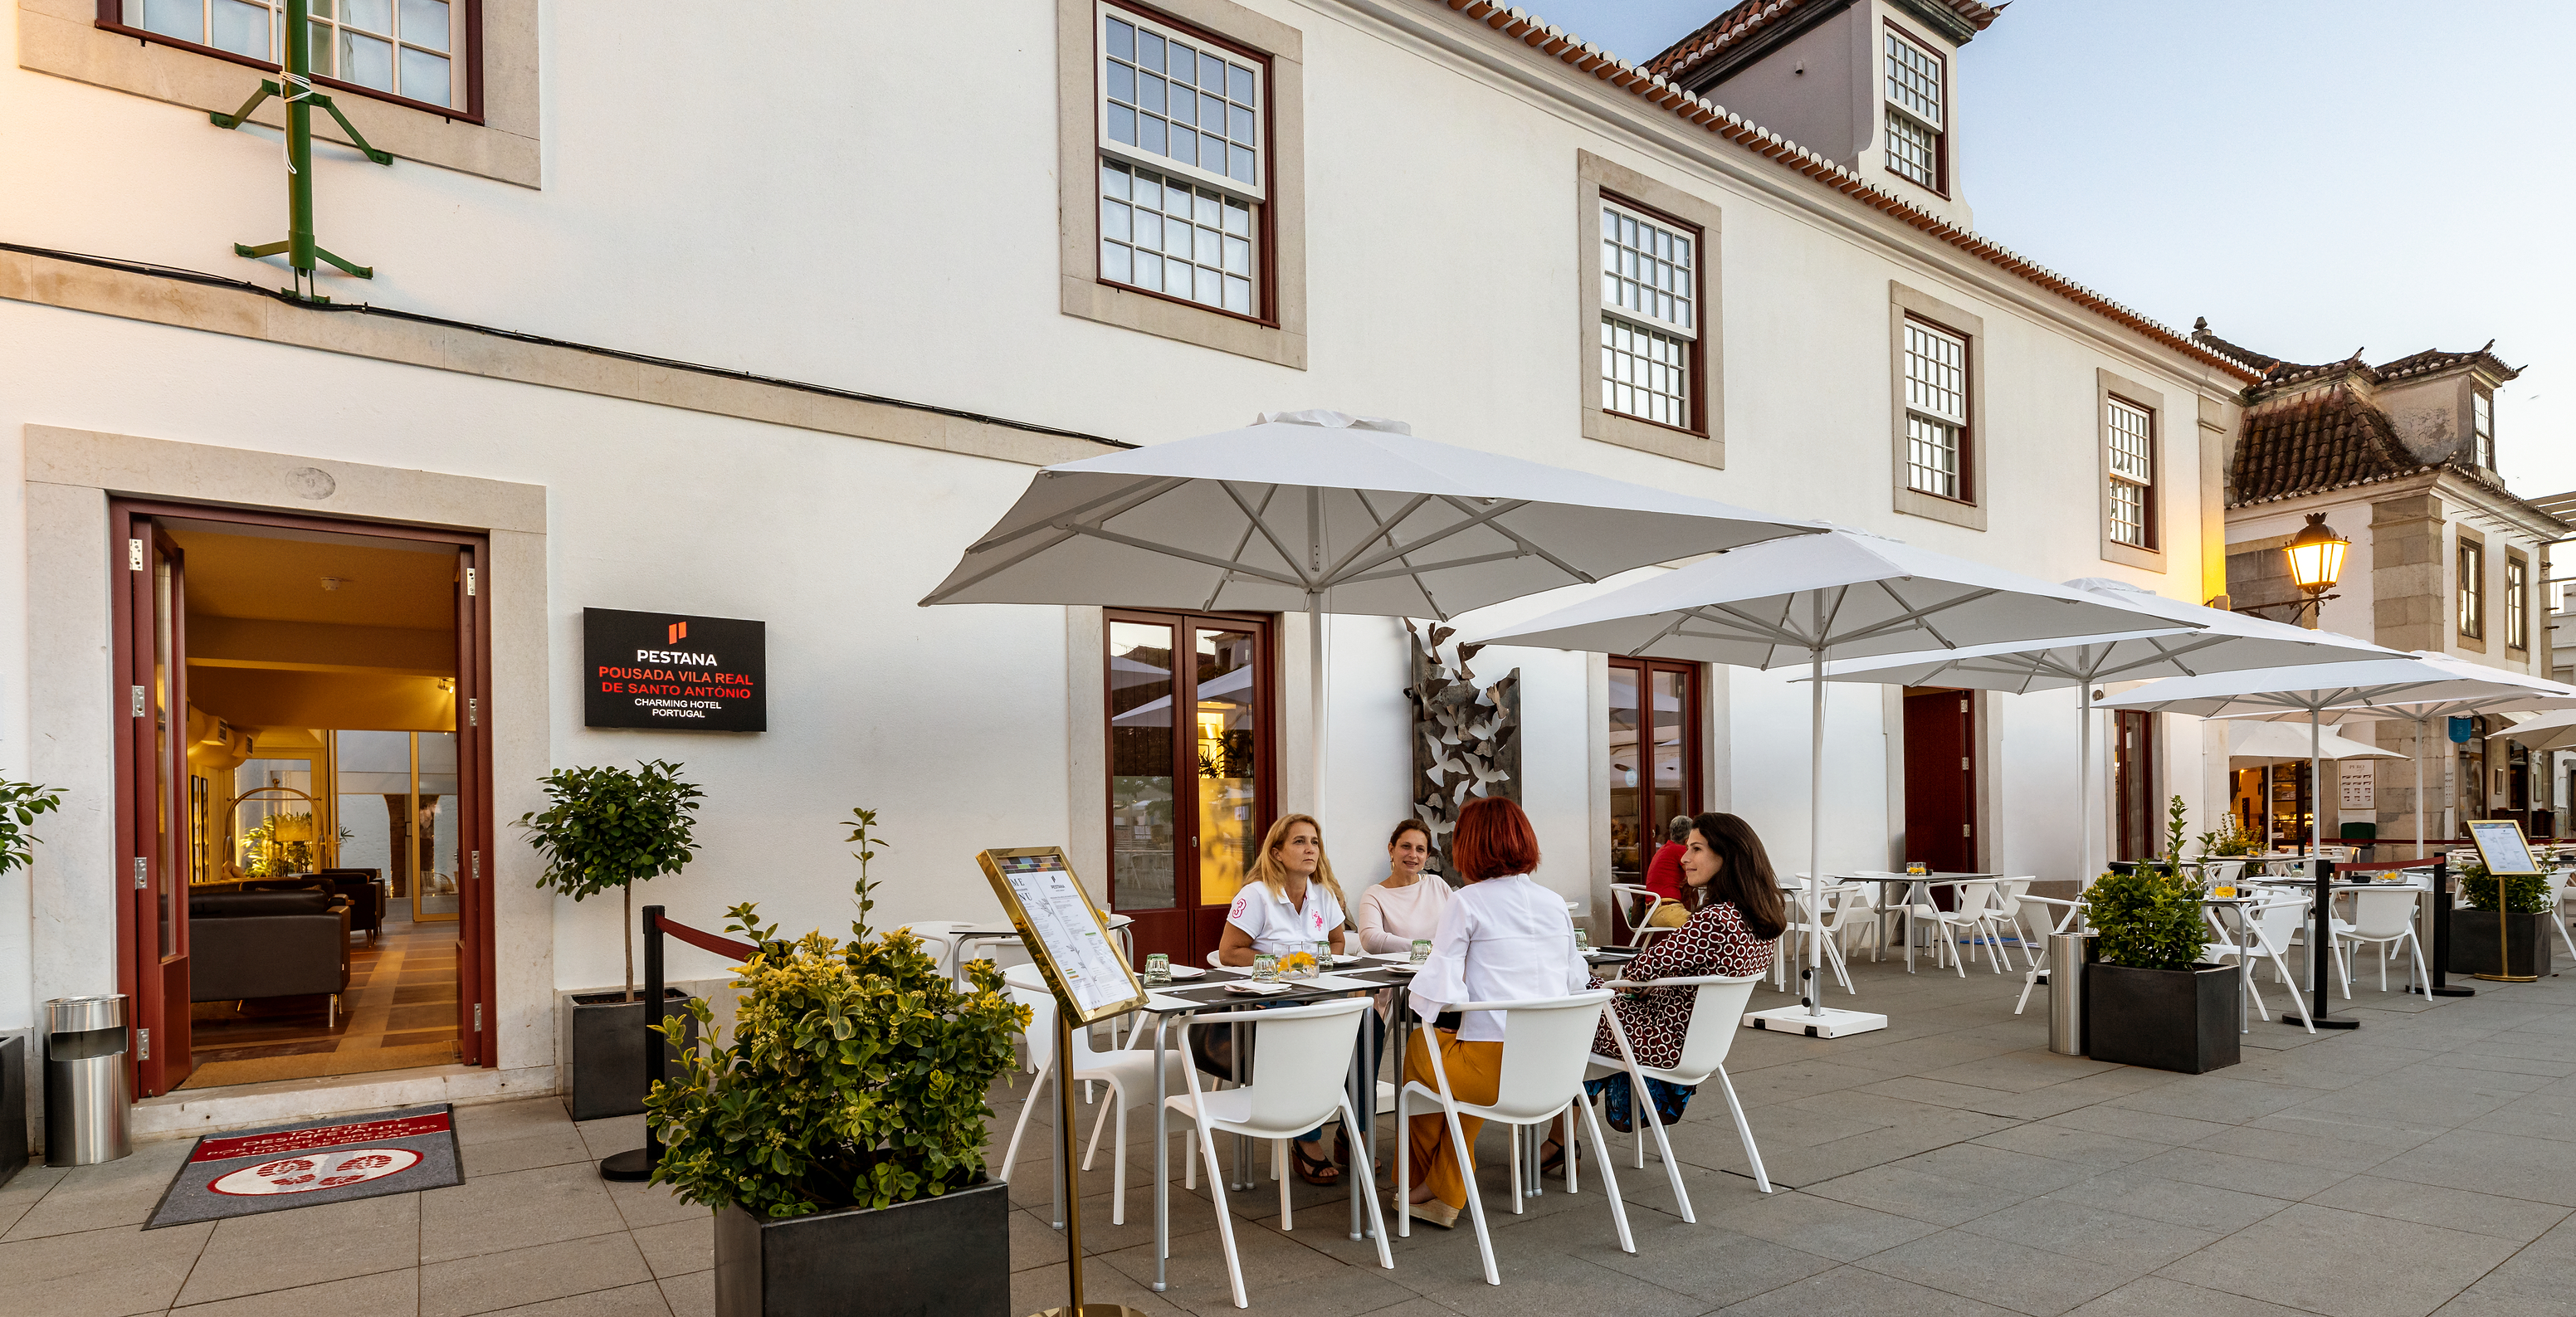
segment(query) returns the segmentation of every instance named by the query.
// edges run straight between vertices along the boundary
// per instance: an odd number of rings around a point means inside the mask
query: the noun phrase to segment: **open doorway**
[[[485,1061],[478,1028],[491,992],[490,913],[477,885],[490,822],[481,693],[486,673],[478,536],[172,506],[116,503],[130,589],[120,593],[118,647],[134,676],[133,733],[121,746],[120,840],[132,856],[137,900],[122,928],[123,978],[135,998],[137,1094]]]

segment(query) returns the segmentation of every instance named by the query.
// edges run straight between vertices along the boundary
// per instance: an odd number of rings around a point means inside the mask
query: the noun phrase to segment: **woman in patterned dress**
[[[1682,905],[1691,912],[1687,922],[1636,957],[1618,977],[1634,983],[1669,978],[1752,975],[1767,968],[1787,920],[1786,907],[1763,845],[1748,823],[1730,813],[1695,815],[1684,845]],[[1696,989],[1624,991],[1610,1003],[1640,1065],[1666,1069],[1679,1062],[1695,1005]],[[1586,1082],[1588,1093],[1607,1093],[1608,1121],[1622,1133],[1632,1129],[1630,1078],[1624,1073]],[[1661,1124],[1677,1122],[1693,1089],[1648,1080]],[[1592,1046],[1596,1056],[1619,1057],[1618,1042],[1605,1015]],[[1561,1166],[1561,1153],[1552,1140],[1541,1151],[1548,1167]],[[1589,986],[1600,987],[1604,980],[1594,977]]]

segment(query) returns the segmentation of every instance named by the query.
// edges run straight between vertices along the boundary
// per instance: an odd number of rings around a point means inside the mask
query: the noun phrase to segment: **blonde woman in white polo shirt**
[[[1292,814],[1279,819],[1266,834],[1259,856],[1227,914],[1218,951],[1219,964],[1242,967],[1251,965],[1256,954],[1283,956],[1316,941],[1327,941],[1337,956],[1343,952],[1346,906],[1324,850],[1319,825],[1310,815]],[[1292,1145],[1299,1176],[1310,1184],[1329,1186],[1341,1183],[1341,1171],[1322,1144],[1321,1126]],[[1200,1068],[1220,1075],[1232,1071],[1232,1025],[1196,1028]]]

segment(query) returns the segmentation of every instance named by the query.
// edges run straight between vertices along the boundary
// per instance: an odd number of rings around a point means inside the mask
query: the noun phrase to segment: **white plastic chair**
[[[2261,902],[2242,912],[2254,945],[2249,949],[2242,949],[2233,942],[2234,931],[2211,916],[2211,924],[2222,936],[2205,947],[2204,959],[2232,959],[2243,952],[2259,959],[2268,957],[2275,967],[2276,981],[2287,987],[2309,1034],[2316,1032],[2305,992],[2300,991],[2290,972],[2285,957],[2290,941],[2306,916],[2309,900],[2292,897]],[[2268,1021],[2271,1016],[2252,974],[2244,976],[2259,1017]]]
[[[1581,1100],[1591,1041],[1612,993],[1604,988],[1557,998],[1450,1004],[1458,1012],[1505,1012],[1505,1038],[1495,1100],[1488,1104],[1462,1103],[1454,1096],[1436,1041],[1427,1045],[1437,1088],[1412,1081],[1399,1090],[1396,1115],[1397,1145],[1395,1202],[1407,1202],[1410,1190],[1408,1098],[1417,1094],[1438,1102],[1448,1125],[1450,1143],[1458,1158],[1487,1284],[1500,1283],[1481,1197],[1476,1186],[1473,1149],[1464,1139],[1460,1119],[1465,1114],[1504,1124],[1546,1126],[1576,1108],[1583,1112],[1596,1146],[1607,1146],[1591,1106]],[[1608,1158],[1601,1163],[1622,1252],[1637,1252]],[[1511,1161],[1515,1205],[1520,1201],[1520,1162],[1516,1156]],[[1410,1212],[1399,1215],[1399,1231],[1409,1238]]]
[[[2565,906],[2576,899],[2576,868],[2564,868],[2556,871],[2555,875],[2560,884],[2557,890],[2557,900],[2551,905],[2550,916],[2568,948],[2571,960],[2576,960],[2576,934],[2571,934],[2565,914]]]
[[[2072,924],[2079,908],[2078,902],[2066,899],[2031,896],[2025,892],[2017,898],[2020,904],[2058,912],[2049,930],[2051,934],[2064,933]],[[2016,1004],[2014,1015],[2022,1014],[2028,999],[2036,986],[2049,983],[2049,972],[2043,962],[2035,962],[2025,975],[2025,985]]]
[[[1643,1169],[1646,1129],[1651,1125],[1658,1152],[1686,1223],[1696,1219],[1665,1132],[1645,1083],[1648,1078],[1675,1086],[1697,1088],[1714,1079],[1725,1097],[1759,1191],[1774,1192],[1743,1109],[1723,1066],[1753,988],[1762,975],[1734,977],[1704,976],[1663,979],[1640,983],[1613,980],[1604,987],[1622,990],[1696,990],[1680,1057],[1672,1068],[1647,1067],[1638,1061],[1614,1009],[1607,1014],[1622,1054],[1618,1059],[1592,1054],[1587,1064],[1587,1080],[1625,1072],[1632,1085],[1632,1122],[1635,1127],[1636,1166]],[[1567,1144],[1567,1186],[1574,1190],[1576,1158],[1573,1142]],[[1608,1144],[1601,1145],[1604,1162],[1609,1161]]]
[[[1678,904],[1645,886],[1637,884],[1612,884],[1613,897],[1624,902],[1623,915],[1630,930],[1628,941],[1629,947],[1641,947],[1650,934],[1671,931],[1649,928],[1649,922],[1664,905]]]
[[[1307,1006],[1202,1016],[1195,1022],[1258,1026],[1259,1064],[1252,1083],[1220,1092],[1202,1092],[1194,1065],[1181,1066],[1190,1091],[1164,1099],[1168,1109],[1193,1123],[1216,1210],[1236,1308],[1249,1307],[1213,1134],[1219,1132],[1280,1143],[1307,1133],[1338,1112],[1349,1130],[1363,1130],[1344,1087],[1359,1029],[1361,1013],[1372,1006],[1369,997],[1350,997]],[[1374,1191],[1363,1191],[1382,1267],[1392,1269],[1392,1259]],[[1365,1187],[1375,1183],[1365,1139],[1351,1139],[1353,1166],[1345,1171]],[[1280,1177],[1280,1230],[1292,1229],[1289,1179]]]
[[[1105,1085],[1107,1093],[1079,1166],[1089,1171],[1105,1124],[1114,1109],[1116,1117],[1112,1224],[1123,1224],[1127,1111],[1151,1101],[1154,1094],[1152,1054],[1131,1048],[1105,1052],[1093,1049],[1088,1029],[1073,1029],[1073,1078],[1076,1083]],[[1011,998],[1032,1008],[1032,1020],[1025,1033],[1028,1069],[1034,1076],[1005,1152],[1002,1173],[995,1178],[1007,1181],[1031,1113],[1038,1107],[1038,1093],[1055,1074],[1055,997],[1044,985],[1040,971],[1033,965],[1015,966],[1003,973]]]
[[[2001,973],[1999,935],[1994,931],[1994,899],[1997,880],[1986,879],[1958,883],[1956,908],[1945,912],[1928,903],[1914,905],[1913,918],[1931,923],[1939,931],[1936,944],[1964,976],[1964,965],[1982,939],[1993,971]],[[1964,931],[1971,940],[1966,953],[1959,950],[1956,938]]]
[[[1805,939],[1822,937],[1826,961],[1846,993],[1856,995],[1856,991],[1847,973],[1841,941],[1848,920],[1855,907],[1868,913],[1868,888],[1862,884],[1836,884],[1814,894],[1804,890],[1784,893],[1790,921],[1775,950],[1775,958],[1781,948],[1790,948],[1801,967],[1809,962],[1804,947]],[[1817,919],[1810,907],[1819,899],[1826,904],[1822,917]]]
[[[2000,880],[1995,888],[1993,908],[1989,922],[1996,931],[1989,945],[1999,947],[2003,929],[2009,929],[2013,939],[2023,951],[2027,968],[2036,969],[2039,961],[2032,940],[2022,920],[2021,904],[2036,876],[2022,876]]]
[[[2403,946],[2412,955],[2413,976],[2408,983],[2429,984],[2414,926],[2417,891],[2398,887],[2354,892],[2353,917],[2349,925],[2337,921],[2333,934],[2338,952],[2345,951],[2345,942],[2381,949],[2380,990],[2387,991],[2387,964],[2392,952]],[[2347,963],[2344,971],[2345,997],[2350,1000],[2352,967]]]

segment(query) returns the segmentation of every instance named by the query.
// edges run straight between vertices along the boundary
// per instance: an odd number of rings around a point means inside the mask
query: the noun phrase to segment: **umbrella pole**
[[[1823,679],[1823,649],[1810,650],[1811,714],[1811,799],[1810,824],[1809,917],[1815,928],[1810,940],[1809,964],[1802,969],[1802,994],[1810,1016],[1822,1016],[1823,1010],[1818,985],[1823,956],[1824,921],[1822,911],[1823,873],[1821,863],[1823,788],[1822,754],[1824,742],[1826,685]]]
[[[1326,816],[1325,799],[1325,781],[1329,719],[1325,673],[1324,616],[1319,595],[1308,595],[1310,679],[1310,704],[1312,709],[1313,777],[1311,810],[1317,821],[1317,831],[1320,838]]]
[[[2428,852],[2425,836],[2424,761],[2425,740],[2429,727],[2429,720],[2419,717],[2416,721],[2417,738],[2414,748],[2414,825],[2417,860],[2424,859]]]
[[[2311,812],[2310,854],[2322,856],[2322,823],[2324,792],[2321,774],[2321,738],[2318,709],[2310,708],[2311,732]]]
[[[2081,834],[2077,879],[2080,889],[2088,887],[2096,871],[2091,862],[2092,830],[2091,806],[2095,802],[2091,794],[2093,710],[2093,687],[2089,680],[2080,687],[2079,779]]]

